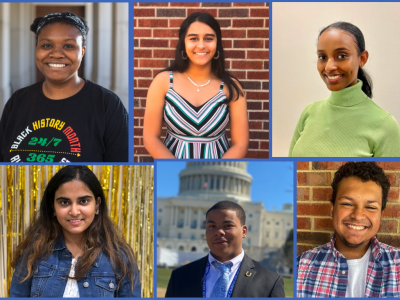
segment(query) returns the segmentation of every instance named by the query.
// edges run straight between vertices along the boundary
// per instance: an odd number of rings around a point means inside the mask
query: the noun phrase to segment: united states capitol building
[[[157,199],[157,235],[158,265],[175,265],[194,260],[204,256],[209,250],[205,237],[206,219],[206,211],[218,201],[227,200],[235,202],[242,206],[246,213],[246,224],[248,228],[247,236],[243,241],[243,247],[247,254],[254,259],[260,261],[267,257],[270,252],[279,249],[285,242],[288,234],[293,227],[293,203],[284,204],[282,210],[266,211],[262,202],[252,201],[250,197],[252,177],[247,171],[247,162],[223,161],[225,162],[187,162],[186,168],[179,173],[180,181],[179,194],[172,197],[162,197]],[[166,178],[157,178],[161,180],[169,180]],[[274,198],[268,200],[273,202]]]

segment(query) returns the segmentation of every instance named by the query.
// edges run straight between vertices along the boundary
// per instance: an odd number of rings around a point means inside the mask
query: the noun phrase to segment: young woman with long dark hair
[[[179,31],[179,39],[175,53],[175,59],[171,66],[158,74],[153,81],[148,91],[144,121],[144,145],[153,158],[242,158],[247,154],[249,132],[248,131],[247,106],[243,91],[239,81],[226,70],[220,27],[218,23],[209,13],[196,12],[187,17],[182,24]],[[164,141],[160,140],[163,116],[167,126],[167,132]],[[229,122],[232,145],[230,145],[225,133],[225,129]]]
[[[26,234],[26,238],[16,248],[11,266],[15,269],[10,288],[10,297],[141,297],[141,291],[138,268],[131,249],[118,232],[108,215],[107,207],[103,190],[97,178],[90,169],[84,166],[68,166],[63,168],[51,178],[45,191],[40,206],[40,212],[37,219],[29,228]]]
[[[44,76],[45,80],[16,91],[5,105],[0,124],[0,162],[29,162],[33,163],[60,162],[128,162],[128,114],[118,96],[112,92],[88,80],[78,77],[78,71],[86,50],[86,37],[89,29],[84,19],[68,12],[51,14],[36,18],[31,26],[31,31],[36,35],[36,66]]]
[[[323,81],[331,92],[330,96],[323,100],[315,102],[307,106],[301,116],[294,133],[290,147],[289,156],[296,157],[387,157],[400,156],[400,135],[399,126],[393,116],[376,105],[372,100],[372,81],[364,69],[363,69],[368,60],[369,54],[365,48],[364,36],[358,27],[346,22],[337,22],[326,27],[320,32],[317,47],[317,53],[318,59],[317,68]]]

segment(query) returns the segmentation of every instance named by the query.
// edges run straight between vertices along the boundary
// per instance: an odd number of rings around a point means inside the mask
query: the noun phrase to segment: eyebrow
[[[227,220],[222,223],[234,223],[236,222],[229,220]],[[211,223],[215,224],[217,222],[211,221],[213,220],[208,220],[207,223]]]
[[[79,200],[90,198],[94,198],[93,197],[89,195],[86,195],[78,197],[78,201]],[[70,200],[70,198],[66,197],[61,197],[63,196],[59,197],[56,199],[55,199],[56,201],[63,200]]]
[[[205,34],[205,36],[210,36],[215,37],[215,34],[214,34],[209,33]],[[197,36],[200,34],[188,34],[187,37],[192,36]]]
[[[348,48],[342,47],[340,48],[334,49],[334,51],[344,51],[342,50],[350,51]],[[325,52],[325,50],[318,49],[317,52]]]
[[[354,201],[354,199],[348,196],[344,196],[342,197],[338,200],[342,199],[351,200],[349,201]],[[376,200],[367,200],[367,203],[375,203],[379,204],[380,203]]]
[[[46,38],[42,38],[44,39],[40,39],[39,42],[42,41],[52,41],[52,39]],[[76,41],[76,39],[68,38],[68,39],[63,40],[65,41]]]

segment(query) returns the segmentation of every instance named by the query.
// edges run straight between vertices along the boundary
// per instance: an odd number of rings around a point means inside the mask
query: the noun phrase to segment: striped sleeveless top
[[[227,98],[223,91],[223,81],[221,84],[219,92],[213,97],[200,106],[194,106],[176,92],[173,88],[173,74],[170,70],[170,86],[165,97],[164,116],[164,120],[167,125],[167,132],[163,143],[171,152],[176,158],[185,159],[215,159],[220,158],[231,147],[225,133],[225,129],[229,121],[229,109],[226,102]]]

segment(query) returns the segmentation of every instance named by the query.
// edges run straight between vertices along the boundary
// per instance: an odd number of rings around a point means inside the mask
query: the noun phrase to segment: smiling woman
[[[151,84],[147,95],[143,134],[144,144],[149,153],[155,158],[243,158],[247,153],[249,137],[246,100],[239,81],[227,72],[225,66],[224,51],[222,45],[221,31],[218,23],[210,14],[197,12],[187,17],[182,24],[179,31],[179,39],[175,52],[175,59],[170,67],[162,71],[156,76]],[[167,125],[167,135],[162,143],[160,139],[163,118]],[[231,146],[224,132],[230,122]]]
[[[28,229],[25,240],[18,245],[13,256],[12,266],[15,270],[12,279],[9,296],[16,297],[140,297],[141,291],[138,268],[132,250],[121,235],[116,231],[115,226],[110,219],[103,191],[99,181],[90,169],[84,166],[66,166],[54,175],[48,184],[40,204],[40,212],[38,218]]]
[[[11,162],[72,162],[76,161],[95,162],[128,162],[128,114],[119,97],[110,91],[94,83],[79,77],[78,71],[86,50],[86,37],[89,29],[85,20],[67,12],[51,14],[42,17],[36,18],[31,26],[31,30],[36,36],[36,66],[44,76],[45,80],[15,92],[5,106],[0,123],[0,161]]]
[[[376,105],[372,100],[372,81],[363,69],[368,60],[369,54],[365,48],[364,36],[358,27],[346,22],[338,22],[328,26],[321,31],[318,38],[317,51],[318,60],[317,68],[323,81],[331,92],[330,96],[323,100],[315,102],[305,108],[295,129],[289,151],[289,156],[296,157],[396,157],[400,156],[400,134],[399,127],[393,116]]]

